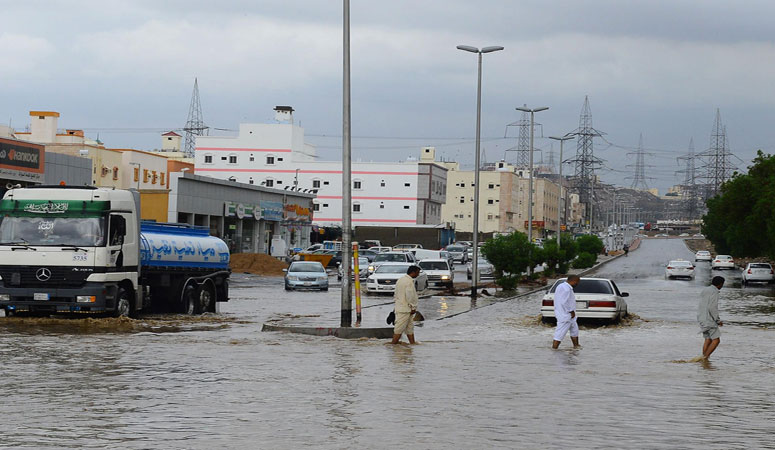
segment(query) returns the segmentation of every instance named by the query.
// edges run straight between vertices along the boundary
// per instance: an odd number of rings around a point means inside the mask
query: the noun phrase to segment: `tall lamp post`
[[[477,112],[476,129],[475,162],[474,198],[473,233],[472,289],[471,296],[475,301],[477,295],[478,269],[478,242],[479,220],[479,193],[480,163],[480,142],[481,120],[481,91],[482,69],[482,54],[503,50],[503,46],[490,46],[479,49],[475,47],[466,45],[457,45],[457,49],[478,54],[478,72],[477,95]]]
[[[343,167],[342,174],[342,265],[343,273],[341,291],[341,327],[352,327],[352,303],[351,272],[352,250],[351,239],[352,219],[351,148],[351,109],[350,86],[350,0],[343,0],[343,113],[342,160]]]
[[[561,211],[565,209],[562,206],[563,180],[562,176],[563,154],[563,145],[564,141],[572,139],[574,137],[570,134],[567,134],[561,137],[549,137],[549,139],[556,140],[560,142],[559,183],[560,189],[558,200],[558,212],[557,235],[557,247],[560,248],[561,219]]]
[[[533,177],[534,141],[534,113],[550,109],[547,107],[530,108],[524,107],[517,107],[516,110],[530,113],[530,139],[529,162],[529,181],[528,228],[528,239],[531,244],[533,241],[532,231],[533,213]],[[528,273],[532,274],[533,269],[531,261]]]

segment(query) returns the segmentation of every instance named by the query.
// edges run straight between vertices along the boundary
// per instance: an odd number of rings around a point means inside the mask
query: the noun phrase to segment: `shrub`
[[[578,253],[589,253],[593,255],[601,254],[604,249],[604,244],[602,240],[598,237],[594,235],[585,235],[580,237],[576,240],[578,247]]]
[[[543,253],[540,248],[529,242],[527,237],[524,233],[516,232],[506,235],[499,235],[487,241],[482,247],[482,253],[490,263],[494,266],[496,277],[501,278],[510,277],[514,279],[514,283],[532,265],[542,264]],[[512,281],[506,281],[507,284]]]
[[[586,252],[581,252],[575,260],[573,261],[572,266],[573,268],[582,269],[588,268],[593,266],[596,262],[597,258],[595,254],[590,253]]]
[[[496,279],[496,284],[506,291],[513,290],[515,289],[518,283],[518,278],[514,276],[504,276]]]

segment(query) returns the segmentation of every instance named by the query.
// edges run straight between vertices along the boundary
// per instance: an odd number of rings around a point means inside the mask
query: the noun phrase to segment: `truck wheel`
[[[197,290],[193,282],[187,284],[183,290],[182,299],[181,305],[182,313],[186,315],[192,315],[196,313],[198,298],[197,294]]]
[[[116,299],[116,304],[115,309],[113,312],[113,317],[120,317],[124,316],[127,317],[131,316],[132,312],[132,300],[130,294],[131,293],[122,287],[119,287],[117,292]]]
[[[200,314],[206,312],[210,312],[216,300],[215,295],[215,290],[212,283],[207,281],[199,287],[198,294],[198,300],[196,304],[195,314]]]

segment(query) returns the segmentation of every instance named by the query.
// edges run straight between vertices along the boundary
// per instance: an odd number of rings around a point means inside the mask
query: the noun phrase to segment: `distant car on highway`
[[[451,288],[454,283],[454,270],[447,260],[442,258],[443,259],[426,259],[419,262],[418,266],[427,274],[429,285],[440,286]]]
[[[681,237],[688,237],[691,236],[687,233],[682,233],[678,236]]]
[[[479,273],[479,279],[494,279],[494,266],[488,261],[484,257],[479,257],[478,260],[477,269]],[[468,263],[466,270],[467,272],[467,279],[472,281],[473,277],[473,261]]]
[[[665,277],[668,279],[678,278],[678,277],[694,279],[695,273],[695,268],[690,262],[683,260],[671,260],[667,265],[665,271]]]
[[[709,251],[701,250],[696,252],[695,257],[695,261],[711,261],[712,259],[711,253]]]
[[[702,234],[698,233],[699,234],[694,234],[693,237],[696,238],[704,238],[706,237]]]
[[[735,264],[733,258],[729,255],[716,255],[716,257],[712,259],[711,268],[714,269],[735,269]]]
[[[285,273],[284,284],[285,282],[285,290],[304,289],[318,289],[323,291],[327,291],[329,287],[328,275],[325,269],[321,263],[316,261],[295,261],[286,269],[282,269]]]
[[[399,278],[406,274],[408,269],[413,263],[387,262],[376,268],[375,272],[370,275],[367,280],[367,292],[376,293],[383,293],[381,292],[391,293],[395,291],[395,285]],[[415,280],[415,287],[418,293],[428,289],[428,275],[421,269],[420,273]]]
[[[574,289],[576,300],[576,314],[579,319],[599,319],[617,321],[626,316],[628,312],[628,306],[623,298],[630,295],[626,292],[620,292],[613,280],[601,278],[588,278],[584,277]],[[541,309],[542,321],[556,320],[554,308],[554,296],[556,288],[567,279],[563,278],[556,281],[547,294],[543,297]]]
[[[772,267],[769,263],[749,263],[742,272],[742,283],[747,284],[753,282],[759,282],[772,283],[775,279],[775,273]]]

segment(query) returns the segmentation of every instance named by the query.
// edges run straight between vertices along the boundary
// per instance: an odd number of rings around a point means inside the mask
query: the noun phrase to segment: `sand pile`
[[[260,275],[277,276],[283,276],[282,269],[289,267],[286,263],[266,254],[248,253],[231,254],[230,262],[230,266],[233,272],[238,273],[248,273]]]

